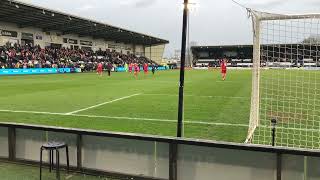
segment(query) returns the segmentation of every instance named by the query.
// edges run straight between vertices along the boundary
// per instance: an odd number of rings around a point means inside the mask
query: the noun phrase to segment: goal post
[[[247,9],[252,19],[253,31],[253,59],[252,82],[251,105],[249,125],[246,143],[271,145],[271,119],[277,119],[276,145],[279,146],[305,148],[320,149],[320,66],[319,62],[320,54],[320,14],[288,15],[274,14]]]
[[[260,99],[259,95],[260,79],[260,48],[253,48],[253,60],[252,81],[252,87],[251,98],[250,119],[249,124],[248,135],[246,140],[246,144],[252,140],[253,134],[259,123],[259,108],[260,102],[259,104]],[[260,33],[260,18],[258,14],[254,13],[251,13],[252,17],[253,37],[253,46],[256,47],[260,47],[260,37],[259,39]]]

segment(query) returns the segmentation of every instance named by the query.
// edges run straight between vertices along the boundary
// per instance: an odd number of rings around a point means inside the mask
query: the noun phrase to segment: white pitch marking
[[[0,110],[0,112],[22,113],[31,114],[36,114],[55,115],[64,116],[83,117],[96,118],[115,119],[133,120],[140,121],[144,121],[159,122],[163,122],[176,123],[177,121],[178,120],[162,119],[144,118],[126,117],[106,116],[90,115],[74,114],[58,113],[48,112],[28,111],[24,111],[6,110]],[[236,126],[244,127],[248,127],[248,125],[242,124],[222,123],[217,123],[201,121],[193,121],[187,120],[183,122],[186,124],[196,124],[207,125],[226,126],[233,126],[238,127]]]
[[[78,110],[66,113],[66,115],[69,115],[84,111],[95,108],[101,106],[115,102],[126,99],[136,96],[140,95],[142,94],[134,94],[132,95],[123,97],[109,101],[105,102],[92,106]]]
[[[19,113],[34,114],[38,114],[53,115],[66,115],[66,113],[60,113],[46,112],[32,111],[28,111],[12,110],[0,110],[0,112],[6,112],[15,113]]]
[[[162,122],[176,123],[177,121],[178,120],[162,119],[143,118],[127,117],[122,117],[104,116],[92,115],[72,114],[60,113],[48,112],[28,111],[5,110],[0,110],[0,112],[20,113],[33,114],[55,115],[64,116],[83,117],[96,118],[115,119],[133,120],[140,121]],[[222,123],[217,123],[201,121],[195,121],[185,120],[184,123],[187,124],[197,124],[206,125],[223,126],[242,127],[248,127],[248,125],[246,124],[242,124]],[[320,132],[320,129],[302,129],[298,128],[282,127],[277,127],[277,129],[297,130],[298,131],[316,132]],[[271,128],[271,126],[261,126],[259,127],[267,128]]]

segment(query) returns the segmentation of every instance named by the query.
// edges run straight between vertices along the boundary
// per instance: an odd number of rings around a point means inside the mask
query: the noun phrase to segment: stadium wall
[[[118,51],[116,52],[121,52],[126,54],[127,52],[132,53],[139,55],[145,55],[145,45],[127,44],[119,42],[110,41],[106,41],[103,39],[95,39],[91,37],[80,37],[76,34],[69,34],[63,35],[62,32],[57,31],[43,32],[43,30],[39,28],[31,27],[21,28],[16,24],[5,22],[0,22],[0,46],[4,45],[8,42],[21,44],[23,35],[29,34],[31,35],[30,40],[32,40],[35,45],[39,45],[43,48],[52,44],[56,44],[61,45],[61,47],[71,48],[73,46],[78,46],[79,48],[86,47],[90,48],[95,51],[100,50],[98,49],[104,50],[108,49]],[[87,45],[82,45],[81,42],[91,42],[91,46]],[[72,43],[75,39],[78,43]],[[63,40],[67,38],[67,43]],[[161,59],[163,54],[162,50]]]
[[[117,133],[89,130],[74,129],[7,123],[0,123],[0,160],[22,163],[32,165],[39,165],[39,157],[41,145],[49,141],[53,141],[64,142],[68,144],[71,170],[86,173],[101,175],[106,174],[125,179],[154,180],[210,180],[214,179],[229,180],[300,180],[304,179],[313,180],[319,180],[320,174],[318,167],[320,160],[320,156],[319,151],[315,151],[302,149],[295,149],[276,147],[229,143],[195,139],[173,138],[154,136],[141,135],[126,133]],[[44,162],[48,162],[48,154],[44,151]],[[63,158],[60,164],[65,167],[66,162]]]
[[[146,46],[145,49],[145,57],[146,57],[158,63],[158,64],[162,64],[161,63],[163,59],[163,57],[165,46],[166,45],[158,45],[156,46]],[[151,54],[150,52],[151,49]]]

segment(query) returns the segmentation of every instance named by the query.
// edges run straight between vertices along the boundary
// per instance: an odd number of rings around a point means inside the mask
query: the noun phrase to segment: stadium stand
[[[47,47],[42,49],[40,46],[36,46],[26,45],[22,46],[18,44],[11,46],[8,42],[7,45],[0,47],[0,66],[2,69],[37,68],[80,68],[84,71],[88,71],[95,70],[98,63],[101,62],[106,66],[111,63],[115,67],[124,67],[125,64],[133,63],[137,63],[141,65],[145,63],[156,64],[156,63],[145,57],[141,56],[137,56],[133,54],[123,54],[113,51],[102,51],[101,49],[95,52],[91,50],[86,50],[63,48],[59,48]]]
[[[231,67],[252,67],[253,47],[252,45],[227,45],[225,46],[197,46],[191,47],[194,59],[193,60],[194,66],[209,66],[213,67],[215,66],[219,66],[219,63],[222,58],[227,58],[229,62],[228,65]],[[274,46],[268,50],[274,52],[274,58],[268,57],[270,59],[261,59],[261,66],[274,67],[312,67],[320,67],[319,59],[315,59],[311,57],[318,57],[313,53],[316,53],[317,45],[295,44],[283,44],[276,47]],[[291,57],[285,56],[286,52],[290,52],[295,55]],[[266,46],[262,46],[262,48],[270,48],[270,45]],[[299,52],[300,49],[309,52]],[[303,56],[300,54],[304,54]]]

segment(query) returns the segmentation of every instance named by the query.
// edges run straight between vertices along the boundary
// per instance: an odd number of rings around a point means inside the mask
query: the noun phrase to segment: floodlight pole
[[[183,121],[184,101],[184,82],[185,70],[186,50],[186,45],[187,29],[188,9],[188,0],[184,0],[183,20],[182,35],[181,55],[181,61],[180,74],[179,91],[179,95],[178,114],[178,118],[177,133],[177,137],[183,137]]]
[[[187,62],[188,60],[187,64],[188,66],[192,65],[190,63],[190,11],[188,7],[187,12],[188,16],[187,17]]]
[[[178,114],[177,133],[177,137],[183,137],[183,116],[184,96],[184,74],[185,70],[186,50],[186,45],[187,29],[188,7],[188,0],[184,0],[183,20],[182,35],[181,56],[180,78],[179,87],[179,93]],[[170,163],[169,172],[169,180],[177,180],[178,164],[177,166],[178,160],[177,162],[178,152],[178,144],[176,143],[171,143],[170,146],[170,152],[169,165]]]

